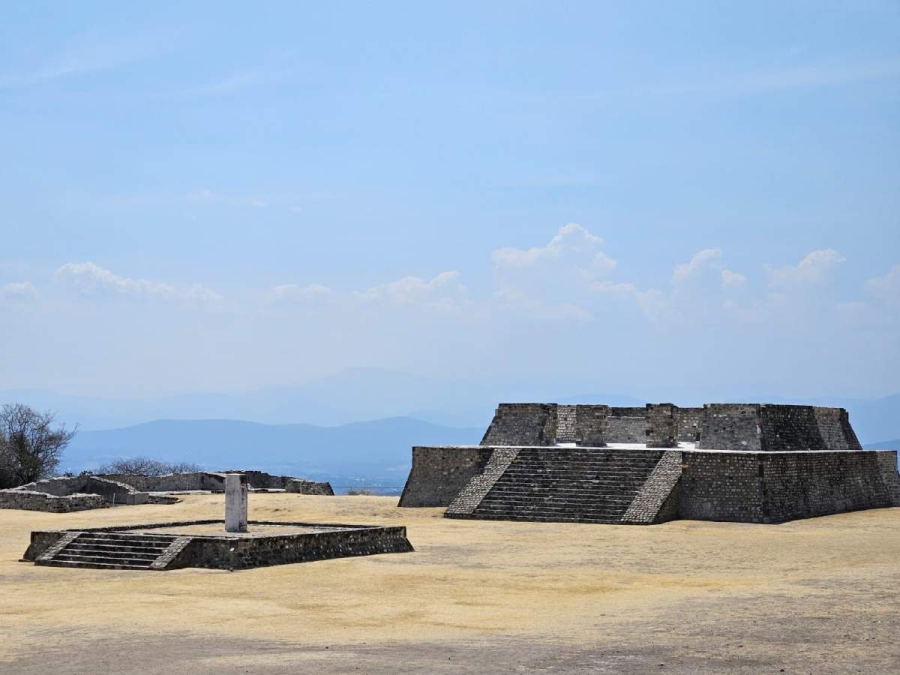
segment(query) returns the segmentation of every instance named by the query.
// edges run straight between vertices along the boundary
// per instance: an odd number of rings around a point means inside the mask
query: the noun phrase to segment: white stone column
[[[225,481],[225,528],[227,532],[246,532],[248,519],[248,482],[245,474],[226,474]]]

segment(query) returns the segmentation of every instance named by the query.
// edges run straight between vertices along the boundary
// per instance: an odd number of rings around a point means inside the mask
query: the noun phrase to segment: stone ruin
[[[99,475],[85,474],[79,476],[51,478],[0,491],[0,509],[19,509],[49,512],[68,512],[146,503],[167,504],[176,503],[178,499],[169,495],[173,493],[198,491],[225,492],[226,473],[239,473],[247,476],[249,491],[281,491],[312,495],[334,495],[331,484],[286,476],[278,476],[255,470],[223,472],[189,472],[152,476],[124,474]]]
[[[411,471],[399,503],[401,507],[444,506],[446,517],[484,519],[622,524],[655,524],[678,518],[753,523],[776,523],[861,509],[900,506],[900,485],[896,451],[863,451],[844,409],[793,405],[745,404],[712,404],[686,409],[667,403],[636,407],[614,407],[603,405],[500,404],[479,446],[413,447]]]
[[[32,531],[30,544],[22,559],[43,566],[75,568],[163,571],[192,567],[233,570],[344,557],[413,551],[403,526],[377,526],[248,520],[249,476],[242,473],[224,474],[225,520],[203,520],[67,530]]]

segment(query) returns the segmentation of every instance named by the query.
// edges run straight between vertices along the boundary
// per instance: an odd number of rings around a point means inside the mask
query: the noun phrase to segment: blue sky
[[[353,367],[378,367],[441,378],[571,382],[574,389],[709,399],[744,394],[878,396],[900,390],[900,11],[897,2],[812,3],[215,3],[165,7],[118,3],[22,3],[5,7],[0,34],[0,348],[0,379],[7,387],[47,388],[74,394],[129,396],[201,391],[235,391],[298,383]]]

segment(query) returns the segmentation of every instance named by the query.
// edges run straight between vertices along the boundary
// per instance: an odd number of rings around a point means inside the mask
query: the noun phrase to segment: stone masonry
[[[413,448],[413,465],[400,506],[448,505],[447,517],[609,523],[650,524],[678,518],[757,523],[776,523],[861,509],[900,506],[900,484],[896,451],[862,451],[844,409],[806,406],[755,404],[708,404],[700,408],[679,408],[672,404],[652,404],[640,409],[581,404],[573,407],[550,404],[501,404],[480,447]]]

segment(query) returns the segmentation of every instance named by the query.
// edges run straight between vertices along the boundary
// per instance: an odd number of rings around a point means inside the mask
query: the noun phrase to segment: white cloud
[[[533,268],[561,261],[574,266],[584,277],[591,279],[605,275],[615,270],[617,263],[600,249],[604,240],[579,224],[572,223],[562,226],[546,246],[521,249],[511,247],[496,249],[490,254],[497,269],[520,269]]]
[[[738,287],[743,285],[747,281],[747,277],[744,275],[725,268],[721,270],[721,277],[723,286],[728,287]]]
[[[845,258],[835,250],[829,248],[813,251],[808,254],[795,266],[786,266],[776,269],[769,269],[771,287],[786,287],[812,285],[824,282],[827,278],[828,273],[835,265],[845,262]]]
[[[121,276],[92,262],[68,263],[57,269],[57,275],[69,279],[81,290],[86,293],[92,293],[98,290],[105,290],[124,296],[161,300],[176,300],[209,303],[220,302],[223,298],[219,294],[200,285],[194,285],[186,287],[176,286],[161,282],[130,278]]]
[[[893,266],[888,273],[883,276],[871,279],[866,282],[866,288],[873,296],[889,304],[900,306],[900,264]]]
[[[721,259],[722,253],[719,248],[703,249],[695,254],[692,258],[690,262],[677,265],[674,270],[672,280],[676,284],[681,282],[697,274],[705,268],[710,266]]]
[[[40,294],[37,288],[28,280],[23,282],[12,282],[0,286],[0,297],[7,299],[19,301],[29,301],[36,300]]]
[[[288,284],[275,286],[271,291],[269,295],[269,300],[271,303],[294,302],[302,302],[331,297],[334,293],[331,289],[321,284],[314,283],[305,286],[301,286],[296,284]]]
[[[449,309],[455,308],[465,291],[465,286],[459,283],[459,271],[445,271],[428,280],[414,276],[409,276],[387,283],[373,286],[368,289],[357,294],[362,299],[366,301],[385,301],[400,305],[413,305]]]
[[[635,285],[631,283],[627,283],[606,281],[593,282],[590,287],[593,290],[601,293],[618,294],[629,294],[634,293],[638,290]]]

